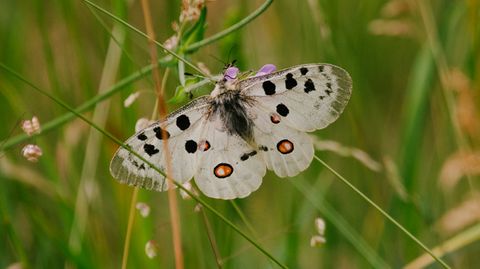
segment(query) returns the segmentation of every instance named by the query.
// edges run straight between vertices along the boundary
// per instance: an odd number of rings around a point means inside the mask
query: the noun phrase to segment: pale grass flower
[[[178,43],[178,37],[175,33],[174,35],[167,39],[163,44],[166,49],[173,50],[177,47]]]
[[[22,150],[22,154],[28,161],[33,162],[37,162],[39,157],[42,156],[43,153],[40,147],[36,145],[31,144],[27,144]]]
[[[205,0],[183,0],[182,3],[181,13],[179,19],[180,23],[184,22],[195,21],[200,17],[201,11],[205,4]]]
[[[138,210],[140,215],[145,218],[146,217],[148,217],[150,213],[150,208],[148,204],[142,202],[138,202],[136,205],[136,209]]]
[[[361,163],[366,167],[373,171],[378,172],[382,170],[382,165],[371,157],[364,151],[357,148],[347,147],[335,141],[329,140],[321,140],[314,136],[311,136],[314,142],[314,145],[317,150],[326,151],[330,151],[344,157],[351,157],[355,159]]]
[[[465,201],[464,201],[459,205],[447,211],[438,221],[436,225],[439,229],[442,234],[444,233],[449,235],[461,231],[474,224],[480,222],[480,197],[478,194]]]
[[[392,0],[383,5],[383,6],[381,10],[381,13],[383,17],[389,18],[398,16],[409,13],[410,12],[410,8],[409,3],[405,0]]]
[[[144,129],[154,123],[154,121],[145,118],[142,118],[138,119],[135,125],[135,132],[139,132],[139,131]]]
[[[40,133],[40,124],[38,118],[35,116],[33,116],[31,120],[27,120],[23,121],[21,127],[24,132],[29,136],[30,136],[35,133]]]
[[[468,76],[458,68],[453,68],[450,72],[448,78],[449,87],[457,93],[456,104],[455,102],[456,110],[456,116],[461,129],[468,134],[474,139],[478,139],[480,136],[480,117],[477,110],[478,96],[472,85],[472,83]]]
[[[135,92],[131,94],[124,100],[124,106],[125,108],[130,107],[139,96],[140,94],[140,92]]]
[[[414,26],[410,20],[406,19],[377,19],[370,22],[368,26],[369,32],[375,35],[394,36],[406,37],[413,36],[415,31]]]
[[[451,190],[458,182],[463,176],[469,175],[473,176],[480,175],[480,152],[457,152],[449,157],[445,162],[442,167],[440,174],[440,182],[442,187],[446,190]]]
[[[194,208],[194,212],[198,213],[199,212],[202,210],[203,206],[201,204],[197,204]]]
[[[193,194],[193,195],[198,196],[198,193],[190,182],[187,182],[182,185],[182,186]],[[187,200],[192,199],[192,197],[182,189],[179,189],[181,197],[185,200]]]
[[[315,219],[315,227],[317,231],[318,234],[315,235],[311,237],[310,242],[310,246],[312,247],[316,247],[321,246],[321,245],[326,243],[326,240],[324,236],[326,227],[326,224],[323,218],[318,217],[318,218]]]
[[[145,248],[145,252],[148,258],[152,259],[158,255],[159,247],[156,241],[154,240],[150,240],[146,243]]]
[[[311,237],[310,242],[310,246],[313,247],[318,247],[326,243],[326,239],[323,236],[319,235],[315,235]]]
[[[6,269],[22,269],[24,268],[20,262],[16,262],[14,263],[13,263],[7,266]]]
[[[324,235],[325,231],[326,225],[325,221],[323,220],[324,219],[319,217],[315,219],[315,226],[319,235]]]

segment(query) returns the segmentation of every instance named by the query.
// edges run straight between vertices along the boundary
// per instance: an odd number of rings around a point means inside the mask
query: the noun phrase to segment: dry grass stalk
[[[467,176],[480,175],[480,152],[459,152],[450,156],[445,162],[442,167],[439,178],[441,186],[446,190],[448,190],[455,186],[458,182],[463,176]]]

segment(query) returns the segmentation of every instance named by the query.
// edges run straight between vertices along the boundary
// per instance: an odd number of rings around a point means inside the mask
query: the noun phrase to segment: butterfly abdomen
[[[212,99],[211,104],[211,116],[220,117],[226,131],[230,134],[235,134],[243,138],[245,141],[250,142],[253,140],[253,121],[248,116],[245,104],[253,101],[248,99],[248,97],[241,94],[240,91],[232,90],[223,93]]]

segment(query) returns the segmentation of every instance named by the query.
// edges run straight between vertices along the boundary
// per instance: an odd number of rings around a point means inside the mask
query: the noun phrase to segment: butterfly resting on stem
[[[273,65],[266,65],[254,76],[243,79],[238,78],[239,69],[233,66],[228,67],[210,95],[197,98],[169,115],[164,121],[155,123],[137,133],[126,141],[128,147],[165,172],[166,158],[163,148],[162,139],[167,139],[172,167],[169,177],[181,185],[193,178],[199,189],[206,195],[213,198],[230,199],[245,197],[259,188],[267,169],[274,171],[280,177],[293,177],[307,168],[313,159],[314,151],[312,140],[306,133],[324,128],[336,120],[343,111],[351,96],[352,84],[350,75],[340,67],[328,64],[305,64],[277,71]],[[171,187],[165,177],[124,148],[119,148],[112,160],[110,166],[111,174],[122,183],[158,191],[164,191]]]

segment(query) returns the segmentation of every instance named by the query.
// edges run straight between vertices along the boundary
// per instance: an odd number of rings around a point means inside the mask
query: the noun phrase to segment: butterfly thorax
[[[246,95],[242,94],[240,90],[236,88],[235,81],[230,81],[222,80],[217,83],[215,88],[211,95],[209,114],[208,116],[212,121],[218,116],[223,124],[223,129],[231,135],[237,135],[241,137],[247,142],[251,142],[253,137],[253,121],[248,115],[246,108],[247,105],[251,106],[254,101]]]

